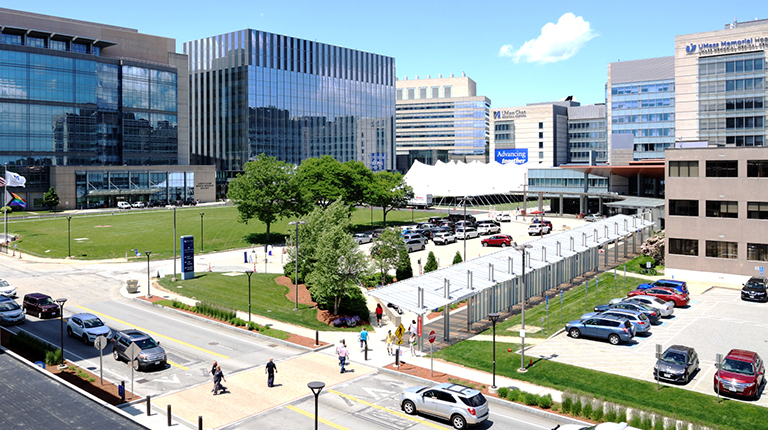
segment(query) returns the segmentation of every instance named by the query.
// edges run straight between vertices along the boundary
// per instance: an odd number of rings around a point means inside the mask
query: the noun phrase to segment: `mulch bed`
[[[56,366],[46,366],[46,370],[60,378],[70,383],[96,397],[103,401],[115,406],[125,403],[120,397],[118,385],[105,380],[102,386],[99,376],[84,369],[80,368],[81,372],[87,373],[91,377],[95,379],[95,382],[90,382],[86,379],[77,376],[77,370],[71,371],[67,368],[61,370]],[[137,395],[135,398],[126,386],[125,393],[126,401],[134,401],[140,399]]]

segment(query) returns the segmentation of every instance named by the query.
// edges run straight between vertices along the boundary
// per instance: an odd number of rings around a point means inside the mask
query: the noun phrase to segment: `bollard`
[[[396,351],[395,357],[395,364],[399,369],[400,363],[400,350],[399,345]]]
[[[364,361],[368,361],[368,351],[367,344],[364,351]]]
[[[200,416],[198,418],[198,430],[203,430],[203,418],[204,417]]]
[[[172,426],[172,417],[171,406],[169,403],[167,406],[167,426],[170,427]]]
[[[319,336],[319,332],[320,331],[316,330],[316,337],[315,346],[319,346],[320,345]]]
[[[151,396],[147,394],[146,401],[147,416],[151,416]]]
[[[125,401],[125,381],[121,381],[121,382],[118,388],[119,394],[121,398],[122,401]]]

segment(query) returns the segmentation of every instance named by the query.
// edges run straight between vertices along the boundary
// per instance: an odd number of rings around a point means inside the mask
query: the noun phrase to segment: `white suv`
[[[456,231],[456,238],[464,240],[467,239],[475,238],[479,237],[478,231],[475,228],[469,227],[465,228],[457,228]]]
[[[497,234],[501,232],[500,226],[494,221],[489,220],[487,221],[482,221],[477,225],[477,230],[480,235],[486,235]]]
[[[129,202],[125,201],[121,201],[117,203],[117,207],[120,209],[131,209],[131,205]]]
[[[456,243],[456,237],[453,233],[449,232],[441,232],[435,234],[432,239],[434,244],[436,245],[440,244],[444,245],[450,243]]]

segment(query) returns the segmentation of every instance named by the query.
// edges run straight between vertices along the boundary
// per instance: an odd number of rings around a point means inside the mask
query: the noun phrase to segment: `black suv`
[[[136,329],[129,329],[116,332],[114,336],[113,354],[114,360],[130,360],[126,351],[133,342],[142,350],[132,364],[135,370],[144,369],[153,366],[157,366],[161,368],[165,368],[167,363],[167,358],[164,349],[160,347],[160,343],[156,341],[150,336]]]
[[[766,289],[767,285],[767,281],[765,277],[754,276],[749,279],[742,289],[741,296],[741,300],[757,301],[768,302],[768,295]]]
[[[459,222],[457,221],[462,221],[465,219],[465,215],[462,213],[450,213],[446,218],[450,221],[454,223]],[[476,223],[476,219],[473,215],[467,214],[466,215],[466,220],[473,223],[473,224]]]

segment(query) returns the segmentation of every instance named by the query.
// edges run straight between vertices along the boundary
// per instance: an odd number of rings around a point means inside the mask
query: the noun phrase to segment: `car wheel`
[[[119,354],[116,349],[113,349],[113,357],[116,361],[120,361],[120,357]]]
[[[422,245],[421,250],[425,250],[425,245]]]
[[[611,334],[608,339],[611,344],[613,345],[617,345],[619,344],[621,340],[619,336],[615,334]]]
[[[456,414],[451,418],[451,422],[454,428],[458,430],[462,430],[466,428],[467,424],[466,421],[463,416]]]
[[[572,328],[569,332],[570,336],[573,338],[579,338],[581,334],[579,330],[575,328]]]
[[[133,362],[133,367],[136,371],[140,370],[139,360],[138,359],[134,359]]]
[[[507,246],[505,242],[502,242],[501,245],[502,248],[505,248]]]
[[[688,373],[684,373],[682,381],[683,386],[684,385],[689,383],[690,377]]]
[[[488,245],[488,243],[487,242],[483,242],[482,245],[483,247],[487,247]]]
[[[42,314],[41,310],[38,310],[37,313],[37,318],[41,319],[42,315]]]
[[[405,413],[409,415],[413,415],[417,413],[415,406],[415,405],[412,401],[408,400],[407,400],[403,403],[402,407]]]
[[[71,328],[69,327],[67,327],[67,333],[68,337],[73,337],[73,333]]]
[[[82,336],[82,340],[85,345],[88,345],[89,343],[88,337],[85,332],[84,334],[83,332]]]

